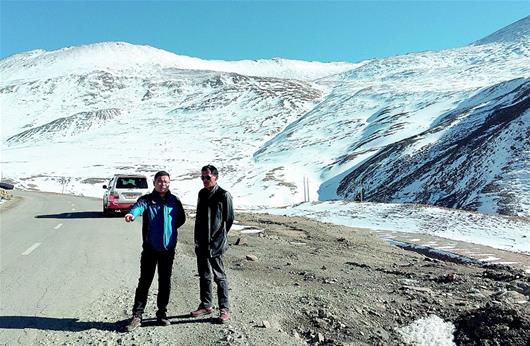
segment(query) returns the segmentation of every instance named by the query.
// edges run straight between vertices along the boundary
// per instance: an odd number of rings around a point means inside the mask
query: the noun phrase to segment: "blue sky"
[[[180,54],[209,59],[235,60],[246,59],[265,59],[277,57],[313,61],[358,61],[419,51],[461,47],[481,38],[530,14],[530,1],[299,1],[84,1],[0,1],[1,28],[0,45],[0,57],[4,58],[15,53],[37,49],[55,50],[65,47],[107,41],[123,41],[135,44],[145,44]]]

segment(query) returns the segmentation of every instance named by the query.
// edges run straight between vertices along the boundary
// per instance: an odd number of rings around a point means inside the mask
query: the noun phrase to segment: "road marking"
[[[76,209],[77,208],[72,208],[72,211],[75,211]]]
[[[32,246],[22,253],[22,255],[26,256],[27,255],[28,255],[38,247],[42,244],[40,243],[36,243],[32,245]]]
[[[55,230],[56,228],[56,230],[60,228],[60,226],[61,228],[63,224],[61,223],[60,223],[54,227]]]

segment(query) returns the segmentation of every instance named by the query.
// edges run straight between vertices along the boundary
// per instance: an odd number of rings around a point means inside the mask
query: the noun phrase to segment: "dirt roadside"
[[[230,231],[229,241],[231,245],[224,263],[229,277],[233,317],[230,323],[223,325],[214,324],[210,318],[191,319],[186,315],[198,305],[198,286],[191,228],[194,220],[190,217],[180,234],[177,257],[174,266],[172,297],[169,309],[172,325],[168,327],[156,327],[153,320],[146,320],[142,327],[130,333],[120,332],[129,316],[135,287],[124,285],[100,297],[89,306],[81,307],[77,314],[80,318],[67,330],[42,330],[38,338],[42,344],[77,345],[375,345],[406,345],[397,329],[434,314],[456,325],[455,342],[460,345],[527,345],[530,338],[530,277],[521,270],[505,266],[484,266],[439,260],[393,246],[382,240],[373,232],[317,222],[308,219],[257,214],[238,213],[237,220],[247,229]],[[152,288],[145,317],[155,316],[156,282]],[[253,229],[260,233],[242,234]]]

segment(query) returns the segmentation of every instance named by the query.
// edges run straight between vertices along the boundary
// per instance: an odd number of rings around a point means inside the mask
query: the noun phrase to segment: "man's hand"
[[[126,222],[130,222],[134,220],[135,218],[132,214],[128,213],[130,214],[126,214],[124,218]]]

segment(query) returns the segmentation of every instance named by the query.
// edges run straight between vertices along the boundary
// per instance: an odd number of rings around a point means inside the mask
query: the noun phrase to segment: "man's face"
[[[166,193],[169,189],[170,181],[170,177],[168,176],[158,176],[154,181],[154,187],[157,192],[162,194]]]
[[[217,181],[217,177],[213,175],[209,169],[206,170],[201,172],[201,179],[205,188],[210,190],[211,189],[216,185]]]

